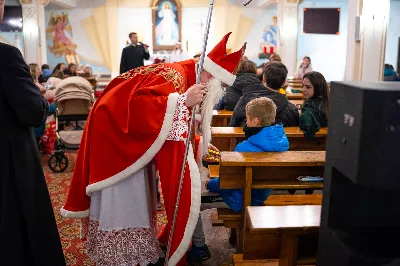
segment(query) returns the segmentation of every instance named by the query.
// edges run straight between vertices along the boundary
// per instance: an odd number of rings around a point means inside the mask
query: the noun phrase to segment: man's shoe
[[[190,266],[191,265],[194,263],[203,261],[207,260],[211,258],[211,255],[207,246],[208,245],[205,245],[201,247],[196,247],[194,244],[189,251],[187,255],[187,262]]]

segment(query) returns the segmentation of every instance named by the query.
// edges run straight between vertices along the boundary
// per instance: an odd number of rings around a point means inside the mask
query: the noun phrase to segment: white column
[[[297,30],[298,10],[298,0],[290,1],[292,3],[288,3],[289,1],[283,0],[279,0],[278,5],[278,21],[279,27],[278,52],[282,58],[282,62],[285,64],[288,69],[289,76],[293,75],[295,71],[297,62],[297,40],[298,34]]]
[[[348,25],[347,48],[347,53],[346,60],[345,75],[344,80],[348,81],[355,80],[359,80],[360,73],[359,69],[360,69],[358,64],[359,60],[360,50],[360,40],[356,40],[356,33],[357,29],[356,22],[356,18],[361,15],[362,5],[362,0],[355,0],[351,1],[348,1]]]
[[[50,0],[20,0],[21,4],[22,4],[23,22],[24,48],[25,52],[25,60],[28,64],[31,63],[44,64],[47,60],[45,43],[45,27],[44,6],[48,4]]]
[[[48,63],[47,59],[47,55],[46,38],[46,30],[45,11],[45,5],[38,5],[37,8],[37,17],[39,32],[39,37],[38,42],[39,46],[40,64]]]
[[[386,43],[386,36],[390,6],[390,0],[380,0],[378,5],[375,0],[349,0],[348,38],[347,53],[345,80],[380,81],[383,79],[384,60]],[[356,28],[356,16],[361,16],[360,30],[361,36],[361,40],[357,42],[355,38]]]
[[[361,76],[361,80],[366,81],[379,81],[383,79],[384,60],[386,45],[386,37],[389,14],[390,6],[390,0],[380,0],[378,6],[375,0],[363,0],[362,23],[364,26],[364,30],[362,44],[362,53],[360,62],[362,67]]]

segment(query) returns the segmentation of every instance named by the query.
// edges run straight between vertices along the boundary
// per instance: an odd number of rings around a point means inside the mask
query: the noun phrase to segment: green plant
[[[269,59],[269,58],[271,55],[272,54],[264,53],[259,53],[259,54],[258,58],[261,59]]]

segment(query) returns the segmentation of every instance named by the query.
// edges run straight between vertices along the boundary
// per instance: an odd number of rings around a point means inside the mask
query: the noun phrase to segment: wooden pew
[[[295,127],[288,127],[284,129],[289,141],[291,151],[312,151],[317,150],[322,151],[326,150],[326,146],[327,128],[323,128],[317,133],[312,141],[308,141],[304,138],[304,134],[299,128]],[[220,150],[223,151],[233,151],[237,144],[244,140],[245,136],[242,127],[212,127],[212,144]]]
[[[313,205],[322,205],[322,194],[314,194],[310,195],[270,195],[264,203],[265,206],[290,206]],[[230,209],[225,209],[219,208],[216,213],[213,213],[211,217],[212,222],[212,226],[223,226],[226,228],[235,229],[231,232],[235,234],[236,239],[240,239],[240,235],[241,231],[236,229],[241,228],[242,214],[234,211]]]
[[[292,78],[288,78],[287,83],[288,86],[294,93],[299,92],[302,90],[303,84],[303,80],[300,79],[300,80]]]
[[[279,266],[293,266],[302,264],[315,264],[318,240],[318,233],[320,221],[321,206],[315,205],[316,206],[307,205],[305,206],[276,206],[254,207],[248,207],[246,211],[247,223],[243,256],[243,263],[247,260],[268,259],[279,259]]]
[[[211,179],[219,177],[219,165],[210,165],[208,166],[209,172],[209,178]]]
[[[219,175],[221,189],[243,189],[244,193],[244,209],[251,204],[251,189],[299,189],[303,188],[316,189],[322,189],[323,182],[301,182],[294,179],[300,175],[323,176],[324,171],[325,155],[325,151],[287,151],[289,152],[276,153],[272,152],[268,153],[250,153],[228,152],[222,152],[221,157]],[[245,220],[245,213],[242,213],[241,217],[240,226],[237,222],[230,222],[229,226],[234,226],[238,232],[239,242],[238,248],[239,253],[243,248],[243,239]],[[219,220],[223,220],[223,216],[219,215]]]
[[[219,127],[226,127],[229,125],[231,117],[232,117],[233,111],[223,110],[214,110],[213,113],[212,126]],[[302,94],[301,93],[301,97],[296,94],[288,94],[292,96],[288,97],[289,101],[296,105],[300,110],[302,105],[303,105],[304,101]]]
[[[289,101],[294,100],[303,100],[304,98],[303,93],[292,93],[290,94],[291,93],[287,94],[287,99],[288,97]]]
[[[212,126],[224,127],[227,127],[229,124],[233,111],[223,110],[215,110],[213,111]]]
[[[322,194],[313,194],[309,195],[270,195],[264,203],[265,206],[290,206],[313,205],[322,205]],[[217,218],[216,220],[222,221],[222,224],[219,224],[219,226],[223,225],[227,228],[239,228],[242,214],[229,209],[218,209]],[[226,223],[223,221],[230,221]]]

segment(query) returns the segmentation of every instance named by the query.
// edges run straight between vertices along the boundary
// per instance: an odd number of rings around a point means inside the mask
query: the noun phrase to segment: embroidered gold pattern
[[[136,76],[137,75],[147,75],[151,73],[155,74],[156,75],[161,76],[166,80],[173,83],[174,86],[176,90],[177,91],[182,94],[184,91],[184,79],[180,72],[168,66],[160,64],[161,65],[153,65],[136,68],[130,71],[124,73],[118,76],[117,78],[122,78],[126,80],[130,79]]]

